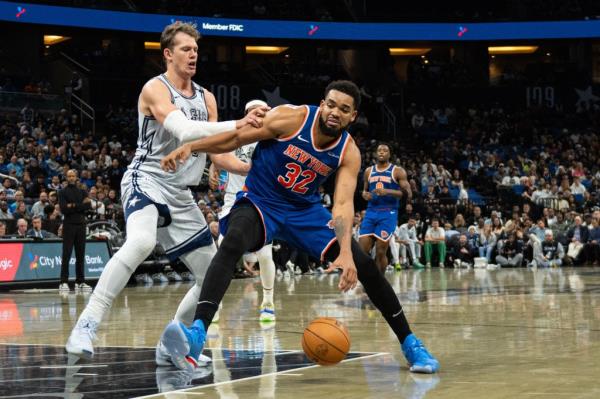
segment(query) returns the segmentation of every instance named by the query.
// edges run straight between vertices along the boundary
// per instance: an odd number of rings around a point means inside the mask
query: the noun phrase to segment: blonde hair
[[[196,41],[200,39],[200,34],[196,29],[195,25],[188,23],[177,21],[165,27],[161,35],[160,42],[160,48],[162,53],[167,48],[172,50],[174,43],[174,38],[178,32],[182,32],[194,38]]]

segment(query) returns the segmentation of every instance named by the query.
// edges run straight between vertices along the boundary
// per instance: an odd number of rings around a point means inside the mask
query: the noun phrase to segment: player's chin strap
[[[177,138],[184,143],[211,136],[217,134],[236,130],[236,121],[214,122],[210,122],[189,120],[181,110],[173,110],[167,115],[162,126]]]

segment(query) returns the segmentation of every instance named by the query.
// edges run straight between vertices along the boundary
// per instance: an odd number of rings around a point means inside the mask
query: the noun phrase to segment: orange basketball
[[[304,331],[302,339],[302,346],[305,353],[308,358],[318,364],[324,366],[329,366],[337,364],[344,359],[350,348],[350,340],[347,328],[340,322],[334,318],[328,318],[322,317],[312,321]]]

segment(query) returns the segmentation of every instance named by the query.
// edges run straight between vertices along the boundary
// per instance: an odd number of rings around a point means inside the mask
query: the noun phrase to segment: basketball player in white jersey
[[[126,222],[127,239],[119,251],[114,254],[103,271],[88,304],[80,316],[66,344],[67,353],[90,359],[93,355],[93,344],[98,326],[116,296],[120,293],[139,264],[149,256],[158,239],[170,260],[180,258],[195,275],[196,283],[184,297],[175,314],[175,319],[188,324],[192,322],[205,272],[216,250],[211,234],[188,186],[197,185],[205,168],[206,153],[194,153],[192,162],[187,163],[175,173],[165,173],[160,166],[161,159],[183,143],[222,132],[233,131],[247,124],[261,126],[266,109],[257,109],[239,121],[217,122],[217,108],[214,96],[191,80],[196,71],[198,33],[193,25],[177,22],[166,27],[161,36],[161,47],[167,68],[167,72],[148,81],[143,88],[138,101],[139,133],[136,153],[121,182],[122,200]],[[212,158],[221,167],[237,173],[247,173],[249,166],[229,154]],[[159,365],[169,364],[170,358],[162,352],[159,341],[156,359]]]
[[[257,252],[245,254],[244,259],[249,262],[258,262],[260,266],[260,276],[263,289],[263,299],[260,308],[259,317],[259,321],[264,322],[271,322],[275,321],[275,315],[273,297],[273,290],[276,270],[272,252],[272,244],[267,244]],[[225,188],[224,204],[218,218],[222,220],[229,214],[235,202],[237,193],[242,190],[247,176],[229,172]],[[240,160],[247,163],[251,162],[252,155],[257,143],[251,143],[237,149],[232,153]],[[251,100],[245,106],[245,112],[246,114],[259,107],[267,107],[267,104],[261,100]],[[211,176],[218,175],[218,170],[211,165]],[[223,240],[223,236],[219,235],[219,243]]]

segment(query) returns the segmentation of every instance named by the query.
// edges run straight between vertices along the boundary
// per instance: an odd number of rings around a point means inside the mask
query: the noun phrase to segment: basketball
[[[330,366],[338,363],[345,358],[350,348],[350,339],[347,328],[341,322],[334,318],[328,318],[322,317],[314,320],[308,325],[304,331],[302,339],[302,346],[305,353],[309,359],[322,366]]]

